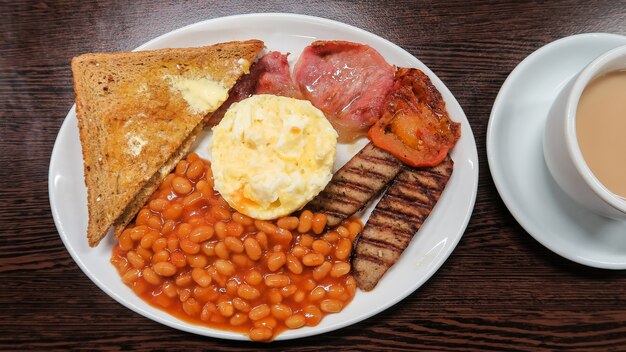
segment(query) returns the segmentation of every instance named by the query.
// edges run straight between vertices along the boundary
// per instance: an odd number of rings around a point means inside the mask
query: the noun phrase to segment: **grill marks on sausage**
[[[336,226],[343,220],[353,215],[364,208],[370,200],[379,194],[384,188],[398,173],[402,167],[401,162],[393,156],[369,143],[339,170],[335,174],[332,179],[323,191],[306,206],[309,210],[326,214],[328,226]]]
[[[442,163],[434,167],[421,169],[405,167],[399,172],[372,213],[357,242],[354,256],[352,261],[354,274],[358,287],[366,291],[372,290],[387,270],[395,263],[428,216],[439,199],[452,173],[453,163],[448,155]]]

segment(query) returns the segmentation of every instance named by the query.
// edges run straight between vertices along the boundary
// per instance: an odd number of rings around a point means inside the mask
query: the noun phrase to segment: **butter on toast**
[[[214,111],[226,100],[228,93],[240,76],[246,73],[265,45],[261,40],[223,43],[204,47],[133,52],[84,54],[73,59],[72,66],[78,123],[84,163],[85,181],[88,192],[88,218],[87,238],[90,246],[96,246],[114,223],[119,232],[133,217],[164,178],[187,152],[204,126],[203,119]]]

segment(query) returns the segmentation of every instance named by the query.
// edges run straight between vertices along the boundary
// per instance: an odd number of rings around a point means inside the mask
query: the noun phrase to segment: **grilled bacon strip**
[[[390,185],[382,198],[373,211],[356,242],[355,254],[352,259],[353,274],[357,282],[357,286],[364,291],[372,290],[387,270],[395,263],[428,216],[439,199],[453,171],[453,162],[449,155],[437,166],[426,168],[419,168],[403,167]]]
[[[315,212],[320,212],[327,215],[327,225],[331,227],[338,225],[344,220],[362,209],[375,197],[381,193],[384,188],[400,171],[402,164],[397,158],[383,150],[369,143],[339,170],[335,174],[324,190],[305,207]]]

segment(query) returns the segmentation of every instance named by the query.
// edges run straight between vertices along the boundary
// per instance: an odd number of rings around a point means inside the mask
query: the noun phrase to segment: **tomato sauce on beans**
[[[349,219],[336,228],[325,231],[326,217],[306,210],[297,216],[287,216],[273,221],[255,220],[233,210],[213,188],[213,179],[209,163],[193,153],[179,162],[174,172],[168,176],[137,215],[135,222],[123,231],[114,247],[111,260],[117,269],[123,282],[145,301],[183,320],[216,328],[245,333],[253,340],[269,341],[282,331],[317,325],[325,315],[339,312],[355,297],[356,281],[350,274],[350,256],[353,242],[363,226],[358,219]]]

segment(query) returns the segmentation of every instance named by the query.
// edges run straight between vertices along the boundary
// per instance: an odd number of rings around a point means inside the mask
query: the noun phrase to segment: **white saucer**
[[[524,229],[543,245],[559,255],[578,263],[589,266],[610,269],[626,269],[626,221],[611,220],[594,214],[578,206],[560,189],[551,176],[544,161],[542,146],[543,129],[551,104],[560,90],[575,74],[601,54],[615,47],[626,44],[626,37],[612,34],[594,33],[577,35],[561,39],[546,45],[530,55],[517,66],[505,81],[494,103],[487,131],[487,148],[488,160],[493,180],[504,202],[512,214]]]

